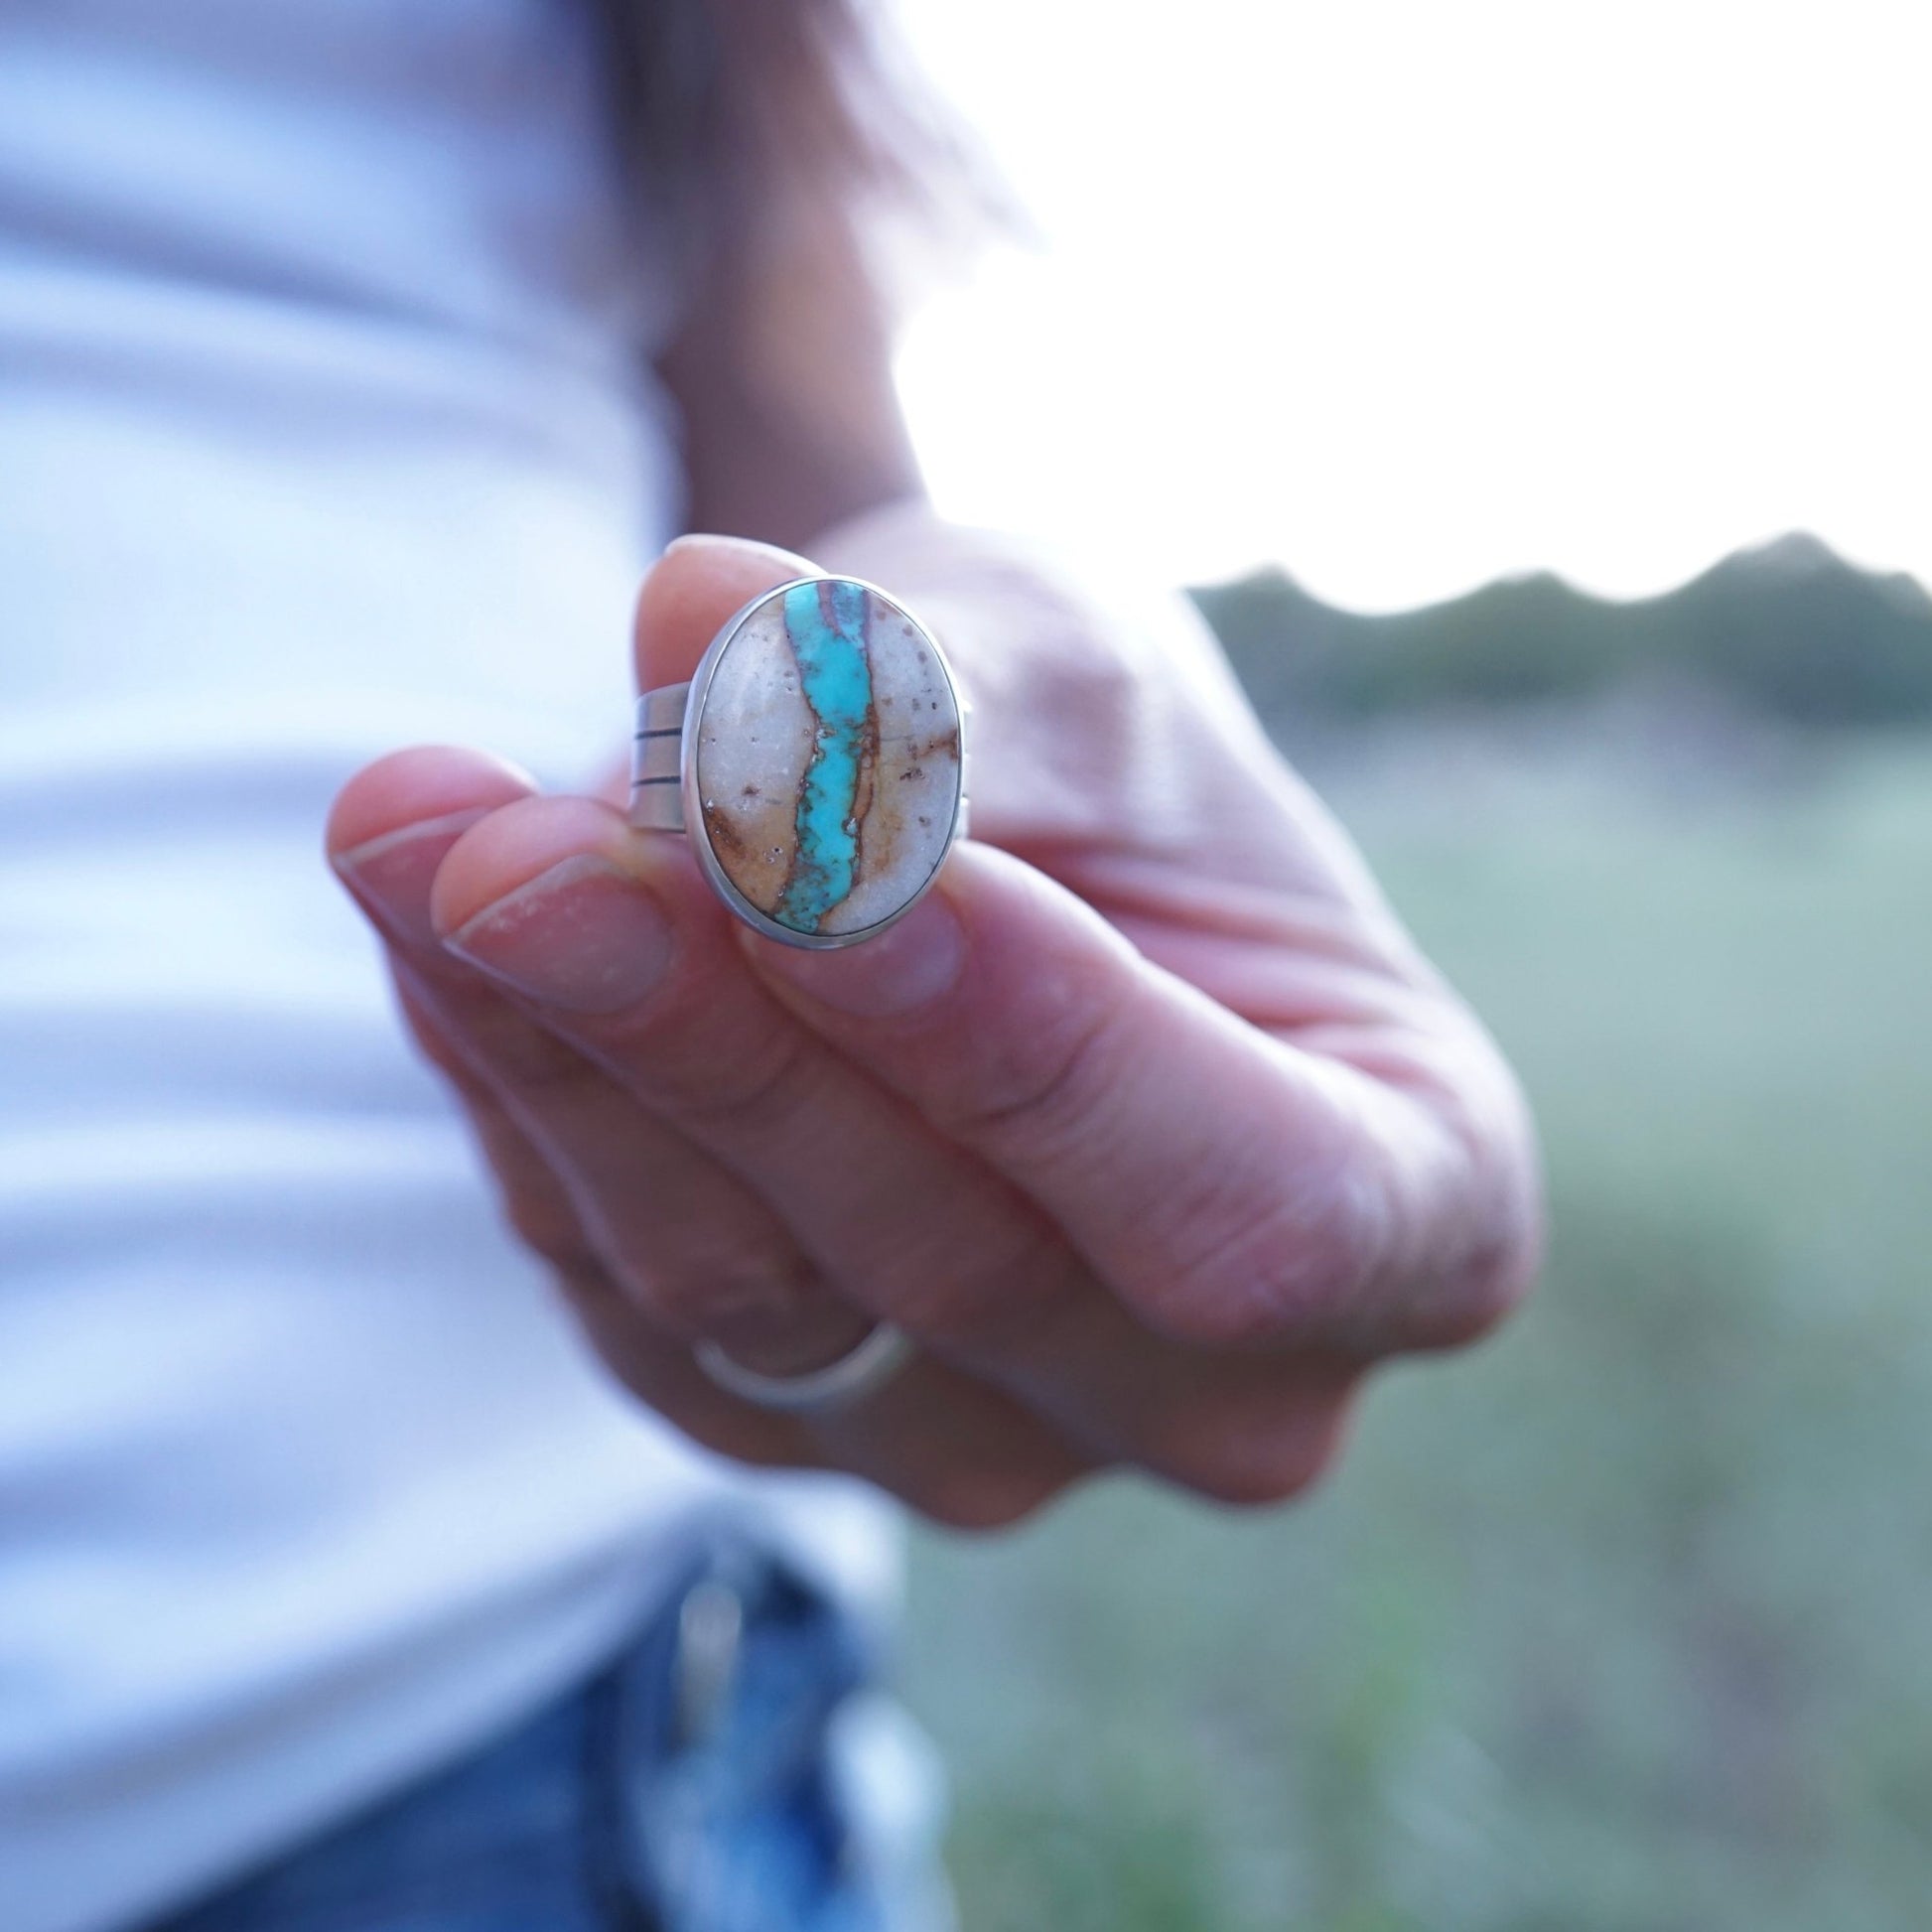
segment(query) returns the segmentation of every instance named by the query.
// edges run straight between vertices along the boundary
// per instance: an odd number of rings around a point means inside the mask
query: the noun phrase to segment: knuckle
[[[1528,1295],[1542,1266],[1544,1235],[1541,1178],[1525,1126],[1514,1132],[1498,1121],[1471,1115],[1467,1103],[1449,1109],[1448,1155],[1436,1192],[1435,1212],[1425,1217],[1434,1230],[1425,1252],[1410,1259],[1393,1324],[1402,1347],[1421,1350],[1454,1349],[1475,1342],[1496,1328]]]
[[[708,1263],[698,1256],[682,1255],[675,1266],[638,1264],[623,1271],[625,1291],[663,1327],[687,1341],[748,1325],[781,1334],[796,1328],[809,1335],[826,1315],[826,1297],[812,1292],[796,1271],[774,1260],[768,1271],[750,1267],[741,1252]]]
[[[574,1213],[547,1190],[537,1190],[513,1184],[504,1189],[502,1200],[503,1217],[511,1233],[531,1252],[554,1267],[585,1266],[596,1261],[584,1239]]]
[[[1097,1095],[1103,1091],[1119,1045],[1114,1011],[1103,1003],[1081,997],[1078,989],[1069,989],[1060,996],[1061,1012],[1025,1031],[1026,1050],[977,1061],[970,1071],[971,1088],[955,1096],[945,1110],[944,1125],[957,1136],[1023,1158],[1044,1157],[1091,1131]]]
[[[1305,1397],[1269,1417],[1240,1416],[1231,1427],[1226,1418],[1194,1411],[1170,1444],[1157,1444],[1142,1459],[1151,1472],[1213,1501],[1237,1508],[1258,1508],[1294,1501],[1311,1490],[1335,1463],[1350,1398],[1347,1390],[1318,1397]]]
[[[713,1055],[688,1067],[669,1061],[651,1069],[653,1092],[663,1096],[684,1126],[704,1132],[730,1134],[753,1122],[777,1125],[796,1117],[809,1103],[816,1085],[816,1055],[806,1039],[786,1030],[776,1030],[759,1050]]]
[[[1260,1187],[1239,1173],[1184,1208],[1168,1239],[1143,1244],[1153,1269],[1126,1285],[1145,1320],[1173,1339],[1205,1346],[1245,1346],[1329,1331],[1349,1323],[1384,1267],[1394,1232],[1391,1206],[1376,1177],[1355,1161],[1314,1164],[1291,1179]]]
[[[1452,1063],[1452,1076],[1431,1092],[1429,1117],[1444,1149],[1434,1260],[1410,1298],[1411,1347],[1458,1347],[1479,1339],[1499,1324],[1528,1296],[1542,1265],[1545,1234],[1543,1188],[1535,1132],[1522,1091],[1486,1039],[1479,1039]]]
[[[1311,1242],[1303,1231],[1266,1222],[1234,1231],[1201,1256],[1184,1261],[1142,1287],[1135,1297],[1144,1320],[1172,1340],[1206,1347],[1247,1347],[1319,1332],[1338,1323],[1355,1301],[1367,1271],[1326,1244]]]
[[[963,1533],[991,1533],[1017,1526],[1066,1489],[1073,1478],[1064,1471],[1025,1471],[969,1468],[945,1471],[903,1494],[903,1499],[924,1516],[946,1528]]]
[[[460,1040],[467,1040],[481,1064],[502,1082],[534,1095],[551,1096],[580,1086],[596,1074],[593,1066],[580,1051],[503,998],[467,1001],[451,1015]]]
[[[1416,1311],[1414,1347],[1429,1349],[1449,1349],[1470,1345],[1491,1333],[1517,1309],[1533,1287],[1541,1260],[1541,1242],[1535,1231],[1517,1223],[1487,1229],[1471,1246],[1459,1263],[1448,1270],[1423,1308]]]
[[[895,1317],[922,1339],[969,1354],[1001,1354],[1021,1344],[1034,1342],[1075,1305],[1086,1282],[1085,1270],[1074,1255],[1044,1229],[1028,1228],[1017,1235],[963,1255],[954,1241],[934,1252],[931,1243],[900,1255],[892,1267],[870,1270],[876,1282],[866,1298],[870,1305],[894,1308]]]
[[[565,1187],[522,1146],[508,1152],[494,1146],[489,1153],[501,1218],[510,1233],[536,1257],[556,1268],[585,1270],[602,1265],[574,1203]]]
[[[620,1283],[591,1250],[581,1248],[550,1253],[543,1257],[565,1302],[583,1319],[595,1319],[607,1324],[621,1319],[634,1325],[638,1314]]]
[[[1067,621],[1031,666],[1040,689],[1040,714],[1050,718],[1078,717],[1090,729],[1098,728],[1114,738],[1125,734],[1129,720],[1137,716],[1146,702],[1139,669],[1119,648],[1117,634],[1109,627],[1095,624],[1084,613],[1067,612]]]

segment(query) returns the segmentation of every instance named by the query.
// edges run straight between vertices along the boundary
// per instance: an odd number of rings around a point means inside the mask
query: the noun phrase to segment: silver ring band
[[[970,712],[936,637],[896,600],[861,579],[829,576],[795,579],[759,595],[721,626],[688,682],[654,689],[636,699],[628,822],[641,829],[688,834],[708,883],[731,909],[765,936],[795,946],[822,948],[852,944],[887,928],[922,897],[967,822],[966,740]]]
[[[906,1362],[912,1352],[909,1338],[893,1323],[879,1322],[846,1354],[820,1368],[793,1375],[770,1375],[752,1370],[732,1358],[714,1341],[702,1340],[693,1345],[694,1358],[707,1376],[730,1393],[762,1408],[794,1412],[823,1409],[848,1403],[882,1385]]]
[[[681,833],[686,829],[682,784],[681,744],[691,684],[687,682],[659,688],[641,695],[636,702],[631,761],[629,822],[641,828]]]

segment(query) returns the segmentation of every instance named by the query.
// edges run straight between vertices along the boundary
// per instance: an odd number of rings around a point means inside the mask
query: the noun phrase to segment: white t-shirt
[[[568,0],[17,0],[0,13],[0,1924],[9,1932],[87,1932],[159,1911],[489,1734],[585,1671],[645,1605],[681,1511],[742,1503],[869,1605],[889,1602],[897,1569],[891,1510],[871,1492],[832,1478],[748,1477],[688,1447],[611,1385],[506,1228],[457,1103],[405,1040],[370,934],[321,856],[327,803],[358,764],[410,742],[476,743],[580,789],[627,740],[627,616],[638,573],[675,521],[677,463],[666,409],[643,369],[668,306],[648,256],[623,237],[583,6]]]

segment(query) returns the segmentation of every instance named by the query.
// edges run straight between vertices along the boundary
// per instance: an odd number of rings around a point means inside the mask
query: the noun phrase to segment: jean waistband
[[[882,1632],[771,1547],[743,1534],[712,1530],[684,1541],[650,1609],[606,1666],[507,1732],[149,1930],[156,1932],[946,1932],[952,1919],[937,1853],[939,1781],[906,1721],[876,1681]]]

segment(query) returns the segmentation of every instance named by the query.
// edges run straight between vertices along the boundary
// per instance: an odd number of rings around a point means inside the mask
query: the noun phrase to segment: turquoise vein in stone
[[[824,917],[851,893],[858,854],[858,830],[854,818],[864,739],[872,702],[872,680],[865,639],[866,592],[858,583],[803,583],[785,593],[783,604],[787,637],[800,668],[805,698],[818,720],[815,748],[802,781],[796,814],[797,852],[789,880],[773,914],[778,921],[799,931],[816,931]]]

